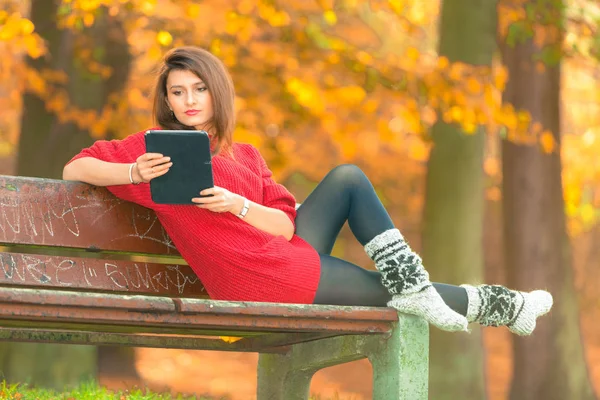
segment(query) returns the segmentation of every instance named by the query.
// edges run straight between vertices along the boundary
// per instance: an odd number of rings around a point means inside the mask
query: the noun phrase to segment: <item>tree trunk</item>
[[[130,62],[125,34],[118,22],[110,18],[100,9],[95,25],[80,34],[57,28],[55,17],[59,0],[32,0],[30,17],[40,35],[47,41],[50,57],[34,60],[28,59],[29,66],[38,70],[46,69],[63,70],[68,74],[69,81],[65,86],[71,102],[76,108],[98,111],[102,109],[111,92],[121,90],[126,82]],[[34,176],[61,179],[64,164],[83,148],[94,143],[88,131],[80,129],[73,123],[61,123],[55,115],[47,111],[43,100],[31,93],[23,95],[23,112],[16,174],[23,176]],[[96,348],[92,346],[57,345],[22,343],[0,343],[0,365],[4,378],[11,382],[30,382],[35,385],[60,389],[69,385],[73,385],[96,376],[98,365]],[[74,45],[77,35],[87,35],[92,38],[91,45],[106,56],[104,62],[113,67],[115,73],[106,81],[87,71],[78,63]],[[124,358],[135,372],[132,360],[133,349],[129,349],[129,354]]]
[[[484,134],[465,135],[459,128],[439,122],[432,128],[432,135],[434,144],[428,163],[423,235],[423,260],[432,280],[452,284],[481,281],[483,273],[482,237],[484,201],[483,194],[483,164]],[[482,339],[480,330],[474,326],[471,334],[451,334],[433,329],[431,333],[430,391],[432,399],[482,399],[486,398],[485,389]],[[460,61],[475,65],[491,65],[493,53],[496,49],[496,2],[492,0],[445,0],[442,7],[440,30],[440,54],[449,58],[451,62]]]
[[[126,35],[120,22],[109,16],[104,9],[99,9],[93,26],[79,33],[69,30],[58,30],[54,19],[49,19],[48,15],[56,16],[58,0],[32,0],[31,11],[31,18],[42,37],[47,40],[51,56],[47,59],[27,60],[30,66],[38,70],[45,68],[66,71],[69,80],[63,88],[67,91],[70,103],[79,109],[100,112],[105,105],[110,95],[123,89],[128,77],[131,59],[128,49]],[[91,145],[93,141],[87,129],[82,129],[73,123],[61,123],[55,114],[47,112],[44,102],[33,93],[25,93],[23,100],[23,112],[17,164],[17,174],[24,176],[34,176],[61,179],[63,167],[69,159],[83,148]],[[87,70],[78,59],[76,41],[85,36],[89,40],[82,46],[89,46],[98,57],[97,61],[112,67],[113,73],[107,80]]]
[[[510,396],[512,400],[538,399],[551,400],[577,399],[582,400],[595,399],[588,375],[583,350],[578,309],[574,288],[570,246],[566,232],[561,174],[559,100],[560,90],[560,66],[547,66],[545,72],[538,72],[532,59],[540,50],[530,40],[513,48],[503,48],[503,60],[509,71],[509,80],[504,96],[504,101],[511,103],[518,109],[529,110],[533,119],[551,131],[558,146],[550,155],[542,152],[539,146],[527,146],[503,141],[503,197],[504,230],[507,278],[510,285],[521,290],[548,289],[554,297],[554,307],[550,316],[540,320],[532,338],[513,337],[514,363],[513,378]]]

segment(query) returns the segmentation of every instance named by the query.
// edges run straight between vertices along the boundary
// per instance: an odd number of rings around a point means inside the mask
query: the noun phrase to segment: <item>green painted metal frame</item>
[[[287,354],[260,354],[258,369],[258,400],[307,400],[309,395],[310,381],[315,372],[323,368],[364,358],[368,358],[373,367],[373,400],[428,400],[428,369],[429,327],[425,321],[413,316],[405,315],[400,318],[398,322],[394,323],[390,332],[384,335],[360,335],[342,336],[294,345]]]

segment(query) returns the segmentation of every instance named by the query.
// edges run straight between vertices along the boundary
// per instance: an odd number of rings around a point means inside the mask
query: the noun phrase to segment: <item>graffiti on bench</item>
[[[174,245],[162,227],[153,211],[116,198],[103,188],[97,188],[87,185],[53,181],[45,184],[32,184],[22,180],[11,184],[8,176],[0,180],[0,241],[7,243],[50,245],[105,249],[110,250],[130,250],[154,253],[173,254],[177,253]]]
[[[88,289],[140,293],[165,293],[176,295],[206,296],[204,288],[189,266],[181,265],[166,265],[138,262],[114,260],[104,260],[83,258],[10,253],[0,253],[0,284],[5,283],[43,287]]]

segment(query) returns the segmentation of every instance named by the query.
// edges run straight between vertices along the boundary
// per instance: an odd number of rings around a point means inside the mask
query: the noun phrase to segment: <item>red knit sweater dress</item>
[[[211,298],[218,300],[275,302],[309,304],[313,302],[320,276],[320,258],[313,247],[296,235],[289,241],[282,236],[275,236],[254,227],[231,213],[216,213],[190,205],[161,205],[151,201],[150,184],[142,183],[138,185],[129,184],[106,187],[116,196],[154,210],[178,250],[201,280]],[[281,210],[294,222],[296,215],[294,198],[286,188],[278,184],[271,178],[272,174],[257,149],[250,145],[236,143],[233,147],[234,158],[218,155],[213,158],[212,163],[215,185],[243,196],[256,203]],[[69,162],[82,157],[93,157],[107,162],[132,163],[146,151],[143,130],[122,140],[98,141],[89,148],[84,149]]]

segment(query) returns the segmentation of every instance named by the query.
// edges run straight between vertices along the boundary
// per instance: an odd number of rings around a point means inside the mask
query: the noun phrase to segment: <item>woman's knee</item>
[[[329,172],[327,178],[332,179],[336,181],[341,184],[354,186],[368,181],[367,177],[361,169],[357,166],[353,164],[343,164],[336,167]]]

